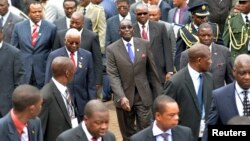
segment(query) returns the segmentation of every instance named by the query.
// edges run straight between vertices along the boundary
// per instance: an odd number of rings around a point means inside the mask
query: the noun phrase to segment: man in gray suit
[[[152,125],[145,129],[135,134],[131,137],[130,141],[154,141],[162,139],[165,141],[165,135],[167,135],[167,140],[180,141],[193,141],[193,137],[191,129],[188,127],[178,125],[179,119],[179,109],[178,105],[176,101],[170,97],[166,95],[159,95],[155,100],[153,105],[154,119],[155,119]]]
[[[77,7],[77,1],[75,0],[64,0],[63,2],[63,6],[65,14],[65,16],[61,18],[54,21],[55,26],[56,24],[57,30],[58,31],[68,29],[70,28],[70,19],[73,13],[76,11]],[[92,31],[92,23],[90,19],[86,17],[84,17],[84,25],[83,27]]]
[[[174,70],[173,63],[172,51],[170,39],[168,36],[167,31],[164,24],[149,20],[148,8],[146,5],[142,4],[138,4],[136,8],[136,11],[137,23],[133,25],[135,33],[134,34],[135,37],[140,37],[148,41],[150,41],[150,50],[152,51],[157,69],[162,85],[164,84],[165,80],[166,80],[170,79],[172,75]]]
[[[14,47],[9,44],[5,43],[3,40],[3,32],[1,27],[0,29],[0,77],[0,103],[0,118],[7,114],[12,107],[11,97],[12,93],[14,90],[18,85],[23,83],[24,70],[22,66],[23,66],[20,58],[20,51]]]
[[[212,26],[208,23],[204,23],[199,26],[198,33],[197,35],[200,41],[200,43],[204,44],[208,46],[211,52],[212,56],[212,64],[210,69],[209,70],[212,74],[213,75],[214,89],[216,89],[225,85],[225,83],[228,84],[232,82],[233,82],[234,79],[232,73],[232,69],[231,54],[228,48],[224,46],[216,44],[213,41],[214,39]],[[188,52],[186,49],[183,53],[182,51],[180,62],[180,69],[185,67],[188,63]]]
[[[211,54],[209,49],[206,45],[202,44],[197,44],[193,46],[188,50],[188,60],[189,58],[188,66],[179,71],[173,76],[171,80],[166,82],[164,88],[164,94],[168,95],[175,99],[180,107],[180,120],[179,124],[190,127],[192,130],[194,138],[194,141],[197,141],[201,137],[204,130],[205,121],[207,117],[210,107],[212,98],[213,82],[211,74],[207,72],[209,70],[211,63]]]
[[[85,108],[84,111],[84,118],[82,122],[83,123],[80,123],[78,127],[68,130],[62,133],[57,137],[56,141],[87,141],[91,140],[95,141],[99,140],[104,141],[116,141],[114,134],[108,131],[109,123],[109,113],[108,109],[105,104],[98,100],[92,100],[87,103]]]
[[[7,43],[10,43],[11,39],[12,30],[13,30],[15,24],[23,20],[22,18],[16,15],[9,11],[9,5],[8,0],[1,0],[0,2],[1,8],[0,12],[2,23],[0,21],[1,26],[0,24],[0,28],[3,27],[3,32],[4,34],[3,41]]]
[[[139,38],[133,37],[133,27],[131,21],[126,19],[121,21],[120,26],[120,34],[122,38],[107,47],[107,72],[110,78],[110,84],[113,91],[114,97],[114,104],[116,107],[117,116],[119,125],[121,132],[124,141],[128,141],[130,136],[146,127],[150,125],[151,119],[152,117],[151,106],[155,97],[161,94],[161,87],[160,80],[158,76],[153,56],[149,49],[150,45],[149,42]]]
[[[26,85],[21,85],[16,88],[13,93],[12,97],[13,107],[9,113],[7,115],[0,119],[0,133],[1,141],[43,141],[41,123],[40,119],[36,117],[39,113],[41,109],[43,101],[42,97],[39,90],[37,88],[30,85],[24,84]]]
[[[176,49],[176,40],[174,32],[173,27],[170,23],[160,20],[161,13],[160,8],[156,5],[152,5],[148,7],[149,19],[153,21],[156,21],[160,23],[163,23],[165,26],[166,27],[168,36],[171,43],[172,52],[173,58],[174,60]]]

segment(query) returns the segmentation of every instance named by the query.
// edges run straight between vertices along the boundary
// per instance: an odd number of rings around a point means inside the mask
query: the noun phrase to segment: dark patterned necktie
[[[162,133],[161,136],[163,137],[164,141],[168,141],[168,133]]]
[[[145,25],[142,25],[142,38],[146,40],[148,40],[148,36],[145,28]]]
[[[248,97],[248,91],[243,91],[244,96],[243,101],[243,112],[244,116],[250,116],[250,105]]]
[[[246,24],[250,24],[249,23],[248,15],[245,15],[246,23]]]
[[[197,98],[198,96],[199,106],[201,111],[201,115],[202,115],[203,105],[203,77],[201,73],[199,76],[200,83],[199,84],[198,93]]]

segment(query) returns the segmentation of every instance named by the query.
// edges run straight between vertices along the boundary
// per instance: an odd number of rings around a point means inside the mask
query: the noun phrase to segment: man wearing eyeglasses
[[[136,8],[136,17],[138,22],[133,25],[134,27],[135,33],[135,37],[139,37],[150,42],[150,48],[153,54],[157,69],[162,85],[164,84],[165,80],[169,80],[171,77],[173,73],[173,65],[172,48],[170,38],[167,33],[167,31],[164,24],[149,20],[148,8],[146,5],[142,4],[138,4]]]
[[[185,50],[189,48],[193,45],[199,42],[199,40],[197,36],[198,28],[202,23],[204,23],[208,22],[208,15],[210,14],[209,11],[207,2],[206,2],[197,1],[193,3],[188,10],[191,12],[192,16],[192,22],[184,26],[178,31],[176,47],[176,53],[175,57],[174,64],[177,70],[181,69],[180,68],[180,59],[181,53]],[[212,25],[214,33],[215,41],[217,43],[222,44],[222,42],[223,41],[219,40],[219,28],[217,24],[209,22]]]

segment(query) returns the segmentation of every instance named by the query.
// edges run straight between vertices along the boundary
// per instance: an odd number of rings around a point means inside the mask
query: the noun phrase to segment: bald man
[[[202,44],[197,44],[193,46],[188,50],[188,55],[189,61],[187,66],[178,72],[173,76],[171,80],[166,82],[164,88],[164,94],[168,95],[175,99],[180,107],[180,120],[179,124],[190,127],[192,130],[195,141],[197,141],[200,136],[201,138],[203,129],[205,120],[207,117],[210,108],[213,86],[213,82],[211,74],[207,72],[209,69],[212,62],[211,59],[211,54],[209,49],[206,45]]]
[[[80,121],[83,117],[84,113],[83,114],[84,108],[85,106],[88,101],[92,99],[96,99],[96,80],[95,71],[92,59],[92,54],[88,51],[84,49],[80,48],[81,42],[81,34],[77,29],[73,28],[72,28],[67,31],[64,40],[65,44],[66,45],[50,53],[47,63],[46,68],[46,80],[50,80],[52,72],[51,71],[51,63],[53,59],[59,56],[64,56],[70,58],[74,64],[75,73],[73,76],[73,80],[67,85],[72,97],[76,105],[75,105],[78,111],[78,118]],[[74,15],[71,16],[74,17]]]
[[[99,140],[104,141],[114,141],[116,140],[114,134],[108,131],[109,121],[109,113],[108,109],[105,104],[98,100],[92,100],[87,103],[85,108],[84,111],[84,117],[82,123],[77,127],[73,129],[68,130],[64,132],[57,137],[56,141],[69,141],[67,140],[74,141],[80,141],[78,140],[87,141],[91,140],[95,141]]]
[[[242,54],[238,56],[237,56],[234,63],[233,71],[233,75],[236,81],[235,82],[220,88],[213,91],[213,99],[210,112],[207,120],[206,125],[226,125],[227,123],[232,117],[237,116],[250,116],[250,112],[247,107],[244,106],[245,99],[246,100],[248,100],[247,104],[249,105],[250,91],[250,56],[246,54]],[[203,138],[204,140],[205,141],[207,140],[207,134],[205,134]]]
[[[43,94],[44,104],[42,110],[39,116],[40,116],[42,123],[44,140],[49,141],[55,141],[56,137],[62,132],[75,126],[77,126],[76,113],[77,112],[74,108],[73,101],[68,98],[71,95],[66,92],[68,92],[67,85],[70,81],[72,81],[75,71],[74,70],[74,65],[70,58],[66,57],[61,57],[61,56],[54,59],[51,65],[52,75],[52,80],[44,86],[41,90],[42,96]]]
[[[2,141],[20,141],[20,139],[23,141],[43,141],[42,135],[41,122],[39,118],[37,118],[42,106],[43,100],[39,90],[35,87],[30,85],[24,84],[26,85],[21,85],[16,88],[13,93],[12,98],[13,107],[7,115],[0,119],[0,136]]]

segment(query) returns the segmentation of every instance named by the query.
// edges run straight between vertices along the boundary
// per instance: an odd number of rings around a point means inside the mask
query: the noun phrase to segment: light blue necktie
[[[4,27],[3,26],[3,17],[1,17],[0,20],[0,28]]]
[[[202,116],[203,104],[203,77],[201,73],[199,76],[200,81],[198,91],[198,96],[197,94],[198,97],[199,105],[201,113]]]
[[[128,53],[131,61],[134,63],[134,54],[131,47],[132,45],[129,43],[126,44],[126,45],[128,49]]]

